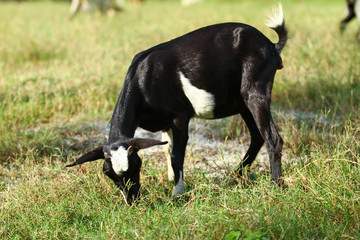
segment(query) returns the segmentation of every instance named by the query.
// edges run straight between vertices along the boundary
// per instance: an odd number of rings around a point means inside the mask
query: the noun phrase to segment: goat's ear
[[[158,145],[163,145],[169,143],[166,141],[162,142],[162,141],[151,139],[138,138],[134,138],[132,141],[132,146],[137,149],[143,149]]]
[[[83,155],[75,161],[73,163],[66,165],[66,167],[70,167],[87,162],[94,161],[99,159],[103,159],[105,158],[104,156],[103,147],[101,146]]]

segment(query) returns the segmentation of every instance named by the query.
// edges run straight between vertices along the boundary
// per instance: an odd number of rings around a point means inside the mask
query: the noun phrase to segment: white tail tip
[[[282,25],[284,21],[284,15],[282,5],[281,3],[278,3],[278,5],[273,7],[272,13],[269,17],[266,23],[267,26],[271,28],[275,28]]]

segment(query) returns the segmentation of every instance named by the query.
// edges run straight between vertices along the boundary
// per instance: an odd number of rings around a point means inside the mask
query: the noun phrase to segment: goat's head
[[[109,143],[103,146],[97,148],[85,154],[72,163],[65,167],[71,167],[83,163],[100,159],[105,159],[103,170],[108,177],[114,181],[115,185],[119,187],[127,203],[130,204],[139,197],[140,183],[140,172],[142,161],[138,155],[138,150],[158,145],[162,145],[168,142],[157,141],[159,140],[136,138],[120,140],[113,143]]]

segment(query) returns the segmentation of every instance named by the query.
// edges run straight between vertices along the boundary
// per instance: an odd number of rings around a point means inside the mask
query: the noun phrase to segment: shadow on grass
[[[287,109],[298,109],[309,112],[316,112],[327,109],[338,115],[347,116],[355,111],[359,109],[360,97],[360,73],[357,69],[357,67],[350,67],[349,71],[341,78],[337,78],[333,76],[327,76],[327,73],[317,72],[314,76],[304,77],[299,77],[299,80],[295,81],[291,79],[285,79],[280,82],[276,82],[273,93],[273,101],[276,106],[281,106]],[[303,78],[307,80],[305,82]]]

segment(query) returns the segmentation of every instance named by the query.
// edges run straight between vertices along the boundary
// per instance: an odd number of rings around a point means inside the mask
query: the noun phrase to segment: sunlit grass
[[[285,141],[283,163],[285,189],[275,188],[269,181],[268,166],[260,172],[258,160],[249,171],[249,179],[237,185],[228,185],[225,176],[213,175],[207,167],[194,169],[193,164],[206,158],[205,154],[190,147],[185,162],[185,180],[187,193],[179,199],[171,201],[172,184],[167,181],[166,161],[162,154],[144,155],[142,174],[142,199],[132,207],[126,206],[119,192],[101,170],[101,161],[87,164],[83,168],[65,169],[64,163],[105,141],[108,124],[130,62],[135,54],[154,45],[171,39],[202,26],[221,22],[238,21],[252,24],[275,42],[277,36],[263,24],[275,1],[219,1],[211,0],[189,7],[182,7],[178,1],[148,1],[144,5],[126,4],[123,12],[112,17],[101,16],[97,13],[79,15],[72,21],[68,21],[68,2],[0,2],[0,127],[0,237],[6,239],[42,238],[151,239],[222,239],[233,230],[233,236],[272,239],[359,238],[360,192],[359,154],[360,136],[360,46],[355,39],[358,23],[352,23],[343,35],[339,36],[338,25],[345,10],[344,1],[283,1],[290,38],[289,43],[282,53],[284,68],[277,73],[273,91],[272,108],[275,120]],[[197,129],[204,128],[210,139],[245,143],[250,137],[242,120],[236,117],[217,122],[199,123]],[[226,165],[224,172],[231,173],[236,166]],[[212,149],[221,158],[225,149]],[[239,160],[245,152],[239,152]]]

